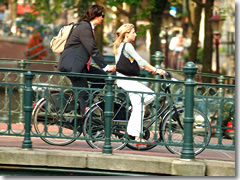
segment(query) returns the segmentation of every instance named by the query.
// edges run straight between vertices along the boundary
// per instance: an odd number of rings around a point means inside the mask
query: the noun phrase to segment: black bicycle
[[[43,98],[40,98],[34,106],[32,116],[35,132],[33,132],[45,142],[51,145],[65,146],[71,144],[79,138],[83,131],[84,137],[89,145],[93,148],[101,148],[95,145],[98,141],[99,138],[104,138],[104,119],[103,115],[104,109],[104,95],[100,92],[94,91],[92,95],[92,103],[83,116],[80,112],[80,106],[78,101],[76,97],[79,92],[72,89],[59,90],[52,89],[51,87],[44,90],[45,94]],[[112,130],[113,128],[113,134],[112,139],[119,139],[124,134],[116,131],[121,130],[126,126],[127,121],[123,113],[123,109],[120,108],[121,102],[116,100],[120,98],[116,98],[114,102],[114,119],[118,119],[118,125],[113,123]],[[114,149],[121,149],[126,145],[121,143],[120,142],[121,146],[117,141],[116,143],[112,142],[113,146],[117,148]],[[89,121],[91,124],[91,132],[86,130],[90,127],[88,126]],[[126,123],[122,126],[119,125],[120,121]]]
[[[128,97],[127,92],[117,93],[113,105],[113,110],[114,114],[112,120],[112,138],[111,136],[112,144],[114,149],[122,149],[126,146],[129,148],[136,150],[148,150],[154,148],[161,141],[171,153],[177,154],[181,153],[183,143],[184,125],[183,119],[184,119],[184,105],[178,105],[177,100],[180,96],[174,99],[171,95],[171,83],[163,83],[161,95],[158,100],[158,103],[154,102],[147,106],[147,109],[151,109],[150,113],[143,118],[143,133],[142,138],[148,141],[147,142],[141,143],[134,141],[126,132],[127,123],[131,113],[131,105],[127,97]],[[83,131],[84,136],[87,137],[87,143],[93,148],[103,148],[104,142],[104,99],[103,101],[98,102],[91,107],[87,113],[84,122]],[[194,148],[195,156],[201,153],[209,143],[211,136],[211,125],[206,115],[194,107],[194,121],[193,126]],[[181,88],[179,92],[183,92]]]
[[[74,91],[70,90],[60,91],[62,90],[52,90],[46,89],[47,95],[39,100],[33,105],[34,107],[32,115],[33,123],[36,133],[42,140],[51,145],[57,145],[62,146],[67,145],[73,143],[77,139],[78,139],[82,132],[82,128],[80,123],[82,122],[82,116],[78,113],[79,109],[79,106],[74,99]]]

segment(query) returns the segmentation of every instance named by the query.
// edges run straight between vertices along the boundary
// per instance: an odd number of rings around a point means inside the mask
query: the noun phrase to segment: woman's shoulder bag
[[[130,76],[139,76],[140,74],[140,69],[138,64],[136,60],[127,58],[123,53],[126,43],[124,43],[121,53],[120,57],[116,65],[116,71],[125,75]]]

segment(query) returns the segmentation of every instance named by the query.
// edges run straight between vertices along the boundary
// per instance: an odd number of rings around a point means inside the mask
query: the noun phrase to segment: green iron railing
[[[70,89],[75,92],[75,100],[74,113],[70,114],[74,118],[75,128],[78,116],[77,109],[77,93],[82,90],[89,91],[91,102],[93,99],[93,91],[101,91],[101,93],[106,99],[104,116],[105,114],[105,125],[105,139],[101,139],[104,141],[103,152],[111,154],[113,146],[111,144],[114,140],[110,137],[112,124],[110,120],[113,115],[112,109],[112,103],[116,96],[115,94],[120,92],[114,85],[114,81],[119,77],[112,76],[98,77],[105,78],[107,83],[105,90],[84,89],[72,88],[68,78],[66,78],[67,74],[55,72],[31,71],[28,72],[27,69],[35,69],[30,65],[38,64],[44,66],[52,66],[53,71],[56,71],[56,62],[52,61],[37,61],[5,59],[0,61],[6,61],[16,65],[20,70],[2,69],[1,78],[1,93],[4,98],[4,102],[0,107],[0,112],[2,116],[2,120],[0,133],[15,136],[25,136],[23,148],[31,148],[31,142],[30,137],[37,137],[50,136],[46,129],[41,133],[33,131],[33,127],[26,124],[26,118],[29,118],[31,108],[29,97],[31,97],[31,88],[33,88],[34,96],[32,103],[36,103],[42,96],[48,99],[52,90],[56,89],[60,91],[60,108],[63,108],[64,102],[64,92]],[[160,76],[154,76],[155,79],[150,78],[146,78],[146,73],[142,73],[144,78],[133,78],[133,80],[141,81],[147,84],[154,89],[157,100],[161,96],[171,97],[175,101],[180,104],[185,104],[185,114],[184,123],[189,124],[189,128],[185,129],[184,144],[174,144],[174,146],[184,146],[181,158],[185,159],[190,159],[194,158],[192,147],[192,139],[186,138],[192,136],[189,130],[192,125],[191,112],[193,105],[207,115],[212,125],[212,139],[206,148],[234,150],[235,146],[235,129],[228,126],[226,122],[231,122],[233,127],[235,127],[234,110],[234,90],[235,86],[230,84],[234,84],[234,77],[220,76],[211,74],[197,73],[195,79],[200,80],[205,77],[212,79],[220,84],[200,83],[193,81],[196,67],[192,64],[188,64],[184,71],[166,70],[171,72],[180,81],[168,81],[171,85],[172,93],[167,95],[160,92],[161,84],[165,84],[164,80],[159,80]],[[160,68],[164,57],[161,52],[157,52],[152,56],[155,63],[155,67]],[[155,117],[155,121],[151,128],[154,132],[154,139],[158,139],[158,134],[159,119]],[[14,125],[18,123],[25,124],[25,131],[23,126],[21,130],[14,130]],[[55,138],[64,138],[59,134],[54,134]],[[72,75],[89,77],[89,75],[70,74]],[[78,139],[87,140],[87,137],[80,136]],[[154,144],[161,145],[166,145],[167,143],[160,142]],[[31,133],[24,133],[27,129],[28,132],[30,127]],[[185,77],[185,72],[188,77],[184,82]],[[126,107],[129,108],[129,99]],[[142,92],[134,92],[137,93],[144,95]],[[160,106],[156,101],[155,106]],[[120,91],[124,94],[130,93]],[[24,102],[30,103],[26,106]],[[28,82],[32,78],[32,83]],[[71,140],[72,136],[67,137]],[[25,96],[22,95],[25,90]],[[61,115],[61,120],[63,119],[63,115]],[[76,134],[76,129],[74,133],[74,137]],[[25,74],[25,83],[24,80],[24,72]],[[15,102],[11,102],[13,98]]]
[[[90,96],[89,100],[91,101],[90,106],[97,102],[93,100],[95,91],[99,91],[101,95],[100,99],[104,99],[105,103],[104,112],[105,121],[104,130],[105,136],[97,139],[104,142],[103,149],[103,153],[111,154],[114,147],[114,143],[120,141],[113,139],[111,134],[113,125],[111,120],[113,116],[113,103],[116,99],[116,95],[123,90],[115,89],[114,82],[117,79],[134,80],[146,82],[155,90],[154,94],[156,95],[157,99],[154,105],[158,107],[160,106],[158,99],[163,96],[171,97],[181,105],[185,106],[184,125],[185,123],[183,143],[167,144],[170,142],[155,142],[154,145],[182,146],[181,158],[186,159],[194,159],[193,118],[192,109],[195,107],[201,110],[209,119],[212,124],[212,129],[216,131],[212,133],[212,137],[210,143],[205,148],[235,150],[235,133],[234,129],[229,128],[222,123],[225,119],[224,114],[226,110],[223,105],[229,104],[227,112],[231,112],[227,117],[232,123],[233,127],[235,126],[234,109],[235,102],[234,93],[235,86],[223,84],[223,77],[219,76],[219,84],[200,83],[194,82],[194,76],[196,72],[196,66],[192,63],[188,63],[184,69],[186,76],[186,80],[175,81],[169,80],[163,80],[156,76],[156,79],[150,78],[123,78],[112,75],[97,77],[106,79],[106,88],[102,90],[87,88],[74,88],[65,83],[61,80],[68,76],[91,77],[91,75],[85,74],[73,74],[54,72],[34,71],[10,69],[0,69],[1,75],[1,80],[0,84],[1,90],[1,95],[5,100],[0,106],[0,112],[3,118],[1,121],[0,135],[19,136],[24,136],[23,148],[32,148],[31,137],[38,137],[66,139],[76,138],[80,140],[87,140],[91,141],[91,138],[84,136],[76,137],[76,125],[78,116],[77,107],[77,95],[79,91],[85,90],[89,92]],[[64,95],[65,91],[71,89],[75,95],[74,111],[71,115],[74,119],[74,132],[68,136],[63,133],[63,125],[59,127],[59,132],[55,134],[49,133],[50,129],[43,129],[40,133],[33,128],[32,114],[33,105],[42,97],[46,98],[49,104],[50,91],[57,90],[60,92],[60,109],[63,108],[65,99]],[[153,139],[157,140],[159,131],[158,127],[161,118],[154,117],[156,120],[152,126]],[[160,90],[163,85],[171,83],[172,94],[163,94]],[[227,139],[223,136],[223,132],[231,132],[232,139]],[[211,102],[218,104],[216,108],[211,110]],[[125,138],[122,142],[129,142],[133,144],[136,142]],[[22,127],[16,130],[15,127],[18,124],[24,124],[24,128]],[[138,93],[142,96],[145,94],[139,90],[131,93]],[[125,107],[129,109],[129,99]],[[173,106],[173,102],[169,101],[170,107]],[[65,116],[61,113],[61,120]],[[22,95],[15,92],[24,92]],[[130,93],[124,91],[124,95]],[[24,106],[16,106],[18,103]],[[46,123],[47,116],[44,119]],[[23,75],[25,80],[22,80]],[[33,93],[36,96],[33,98]],[[168,136],[171,138],[171,134]]]

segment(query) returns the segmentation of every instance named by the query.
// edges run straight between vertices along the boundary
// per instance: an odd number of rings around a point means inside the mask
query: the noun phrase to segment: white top
[[[131,58],[132,58],[137,61],[137,62],[139,66],[143,66],[143,67],[147,65],[145,64],[149,63],[144,59],[137,53],[135,49],[131,43],[126,43],[123,53],[126,56],[124,57]],[[124,43],[122,42],[119,46],[118,50],[118,54],[115,55],[115,59],[116,65],[120,57]],[[121,74],[120,72],[119,74]],[[117,73],[118,75],[118,72]]]

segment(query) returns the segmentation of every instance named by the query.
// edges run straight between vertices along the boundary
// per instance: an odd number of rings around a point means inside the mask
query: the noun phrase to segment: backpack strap
[[[72,46],[70,46],[66,47],[68,39],[69,39],[75,27],[79,25],[79,23],[73,23],[73,22],[67,25],[69,25],[73,24],[73,25],[70,32],[65,44],[64,49],[66,49],[70,47]]]

